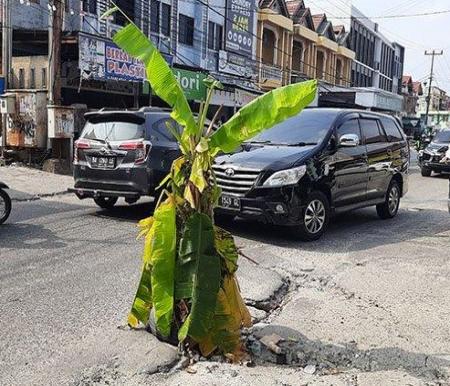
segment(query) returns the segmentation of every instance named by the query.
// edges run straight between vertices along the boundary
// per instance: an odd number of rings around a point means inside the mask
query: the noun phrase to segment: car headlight
[[[270,187],[280,186],[293,185],[299,182],[300,179],[305,175],[306,171],[306,167],[307,166],[303,165],[298,167],[290,169],[280,171],[276,172],[272,175],[264,182],[263,186],[272,186]]]
[[[423,150],[419,150],[418,154],[420,158],[421,157],[422,157],[424,153],[424,151]]]

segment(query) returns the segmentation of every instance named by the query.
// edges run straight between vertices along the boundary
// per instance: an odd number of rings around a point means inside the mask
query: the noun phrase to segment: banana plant
[[[298,113],[315,99],[317,85],[315,80],[290,85],[273,90],[257,98],[242,108],[228,121],[215,130],[214,120],[205,128],[207,112],[214,90],[222,88],[221,83],[209,76],[205,81],[208,90],[206,99],[200,106],[198,114],[194,115],[181,87],[168,64],[154,45],[130,19],[129,24],[117,32],[113,39],[116,44],[131,56],[145,63],[147,79],[155,93],[172,108],[171,116],[183,129],[181,133],[169,124],[168,128],[178,140],[182,156],[173,162],[170,173],[161,184],[161,194],[152,217],[140,221],[140,236],[145,238],[143,258],[142,274],[128,320],[129,326],[136,327],[141,323],[145,325],[151,320],[159,336],[199,350],[204,357],[219,352],[237,361],[244,352],[241,341],[241,328],[251,326],[251,318],[241,295],[235,274],[238,268],[238,252],[232,234],[214,224],[213,213],[221,192],[216,183],[212,167],[216,154],[232,152],[248,139]],[[116,7],[108,13],[121,10]]]

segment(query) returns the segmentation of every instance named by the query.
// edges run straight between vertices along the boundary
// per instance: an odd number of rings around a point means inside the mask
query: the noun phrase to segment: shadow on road
[[[402,369],[414,376],[427,380],[448,379],[450,367],[450,360],[441,358],[436,354],[432,355],[410,352],[397,347],[386,347],[361,350],[357,348],[357,343],[332,344],[310,339],[298,331],[285,326],[271,325],[258,330],[253,334],[257,338],[273,334],[278,335],[285,340],[277,344],[282,350],[281,356],[274,354],[269,350],[260,351],[260,346],[256,346],[257,350],[250,348],[256,356],[256,362],[268,362],[290,364],[297,364],[301,366],[311,363],[322,365],[329,369],[339,369],[343,370],[356,369],[366,372],[381,371],[393,371]]]
[[[144,202],[130,205],[125,204],[116,206],[111,209],[99,209],[95,212],[90,214],[97,217],[114,219],[119,221],[132,222],[136,222],[142,219],[147,217],[152,216],[155,208],[155,202]]]
[[[66,243],[57,237],[53,232],[41,225],[27,224],[23,223],[17,224],[10,224],[6,223],[1,226],[0,231],[0,247],[3,248],[28,249],[54,249],[66,247]]]
[[[331,220],[329,228],[323,238],[318,241],[308,243],[294,240],[286,235],[286,230],[282,227],[263,224],[238,219],[221,225],[235,235],[256,241],[285,247],[322,252],[344,252],[365,250],[384,245],[392,244],[424,237],[432,237],[450,231],[450,217],[447,212],[436,210],[412,210],[404,209],[400,211],[397,217],[391,220],[380,220],[374,209],[370,208],[342,214]]]

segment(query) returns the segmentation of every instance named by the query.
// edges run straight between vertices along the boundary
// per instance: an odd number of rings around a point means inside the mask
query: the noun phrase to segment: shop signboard
[[[225,29],[225,46],[227,51],[243,54],[251,58],[252,57],[254,38],[254,15],[256,8],[256,4],[255,0],[227,0],[226,5],[227,13]]]
[[[79,34],[79,67],[82,72],[83,76],[89,79],[100,80],[111,79],[141,82],[146,79],[144,64],[140,61],[133,58],[117,46],[112,42],[103,40],[92,36]]]
[[[206,97],[206,87],[203,81],[206,77],[206,75],[200,72],[198,72],[174,68],[173,71],[185,94],[188,100],[204,100]]]
[[[256,77],[255,66],[252,60],[245,56],[225,51],[219,51],[219,63],[218,67],[220,72],[226,73],[243,77],[247,78],[251,78]]]

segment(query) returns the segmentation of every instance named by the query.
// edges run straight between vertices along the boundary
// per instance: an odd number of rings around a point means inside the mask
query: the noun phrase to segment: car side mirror
[[[339,140],[339,147],[355,147],[359,145],[360,144],[360,140],[358,135],[354,134],[344,134],[346,135],[342,135]]]

